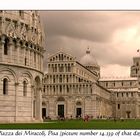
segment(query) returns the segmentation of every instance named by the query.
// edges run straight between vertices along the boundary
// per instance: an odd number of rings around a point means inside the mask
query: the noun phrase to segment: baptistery
[[[40,17],[38,11],[24,11],[0,11],[0,122],[26,122],[41,121],[42,115],[41,111],[42,109],[42,89],[43,65],[43,54],[44,50],[43,45],[43,36],[41,28]]]

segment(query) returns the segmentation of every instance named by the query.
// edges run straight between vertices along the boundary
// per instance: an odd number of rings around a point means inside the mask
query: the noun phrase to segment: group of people
[[[90,118],[90,116],[89,115],[85,115],[83,118],[80,116],[76,116],[76,119],[83,119],[84,122],[88,122]],[[61,120],[64,121],[68,119],[67,117],[63,116],[59,116],[58,115],[57,120]],[[47,117],[43,117],[44,122],[45,121],[47,120],[51,120],[51,119],[48,115]],[[72,114],[70,117],[71,121],[73,118]]]

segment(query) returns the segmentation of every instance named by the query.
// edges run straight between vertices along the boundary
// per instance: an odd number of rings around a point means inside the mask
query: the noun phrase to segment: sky
[[[101,77],[130,77],[130,66],[132,65],[134,56],[140,56],[137,52],[138,49],[140,49],[140,11],[41,11],[41,19],[44,32],[45,36],[44,38],[45,42],[45,50],[46,48],[44,64],[46,71],[47,59],[47,55],[55,53],[61,49],[65,52],[70,54],[76,57],[77,61],[80,61],[85,54],[88,47],[90,48],[92,54],[100,66],[101,70]]]

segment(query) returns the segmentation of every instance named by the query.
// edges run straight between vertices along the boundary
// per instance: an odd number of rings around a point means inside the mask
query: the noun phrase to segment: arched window
[[[67,93],[69,93],[69,86],[67,84]]]
[[[8,55],[8,43],[9,41],[6,37],[4,45],[4,55]]]
[[[55,85],[53,88],[54,94],[55,92]]]
[[[8,79],[4,78],[3,81],[3,95],[7,95],[8,93]]]
[[[25,56],[25,67],[27,64],[27,58]]]
[[[27,82],[25,81],[23,81],[23,96],[27,96]]]
[[[118,109],[120,109],[120,104],[118,104]]]
[[[136,69],[136,75],[138,73],[138,69]]]
[[[36,53],[34,51],[34,65],[36,65]]]
[[[62,83],[62,75],[60,75],[59,80],[60,83]]]
[[[45,88],[45,85],[43,89],[44,93],[45,93],[46,86]]]
[[[62,91],[62,85],[60,85],[60,94]]]

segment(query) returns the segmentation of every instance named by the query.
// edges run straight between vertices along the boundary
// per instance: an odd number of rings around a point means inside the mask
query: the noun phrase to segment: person
[[[88,122],[89,118],[89,116],[87,115],[85,115],[84,120],[86,122]]]

